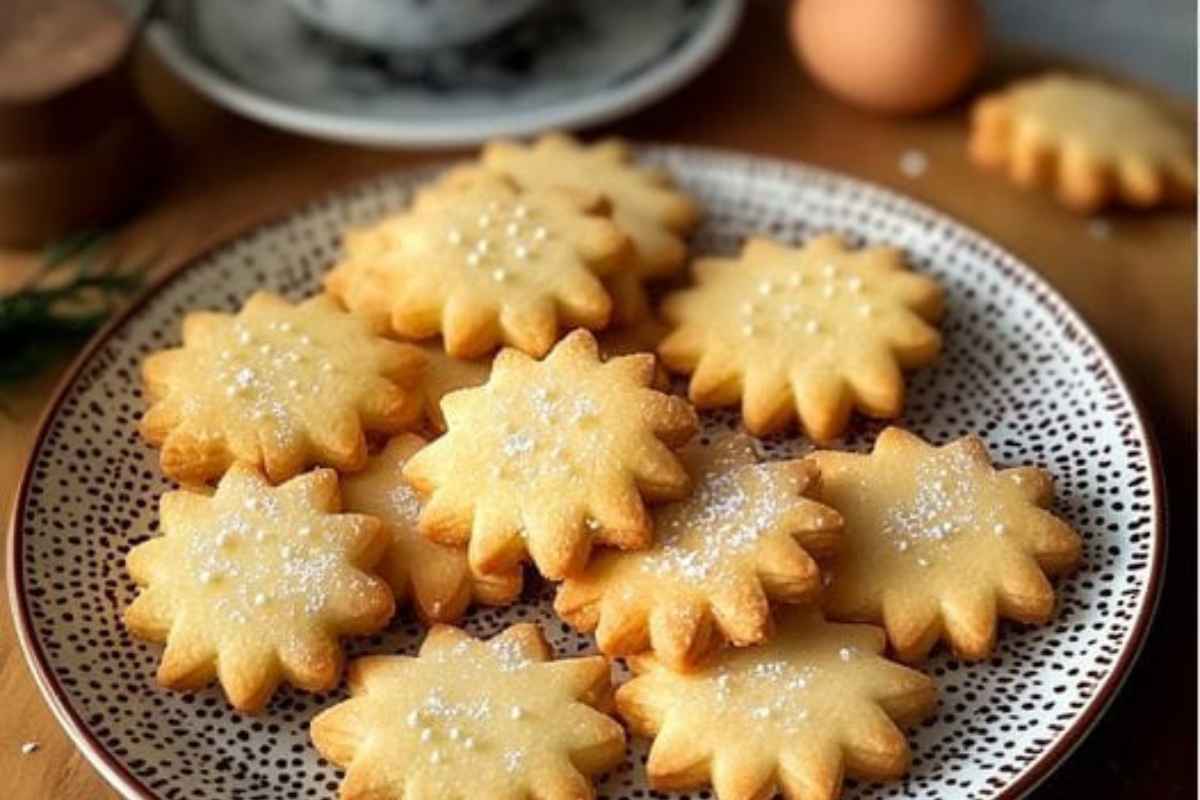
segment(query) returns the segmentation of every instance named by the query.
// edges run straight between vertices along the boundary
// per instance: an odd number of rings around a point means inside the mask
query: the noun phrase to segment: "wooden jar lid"
[[[73,88],[112,69],[128,49],[133,33],[133,22],[113,4],[104,0],[4,0],[5,12],[0,22],[0,106],[38,103]]]
[[[147,184],[157,146],[157,135],[125,72],[125,61],[135,35],[135,23],[110,0],[0,0],[6,6],[0,18],[0,245],[37,245],[78,229],[99,225],[128,209]]]

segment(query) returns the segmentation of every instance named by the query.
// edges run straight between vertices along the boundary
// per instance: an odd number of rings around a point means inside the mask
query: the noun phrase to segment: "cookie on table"
[[[985,167],[1004,169],[1015,182],[1027,186],[1051,186],[1064,205],[1088,213],[1116,201],[1139,207],[1193,203],[1196,189],[1195,147],[1187,130],[1138,93],[1098,80],[1060,74],[1052,74],[1016,83],[977,101],[972,109],[969,153],[973,161]]]
[[[545,354],[559,337],[559,330],[577,327],[600,329],[609,325],[612,301],[600,278],[624,268],[632,252],[628,237],[608,218],[605,202],[599,195],[553,188],[523,191],[507,179],[472,167],[452,171],[434,184],[418,192],[410,211],[383,220],[371,231],[358,234],[347,241],[347,258],[326,277],[326,287],[353,311],[363,309],[374,318],[385,303],[394,333],[417,340],[441,334],[447,353],[458,358],[479,357],[505,343],[537,357]]]
[[[488,641],[475,640],[457,628],[439,625],[431,629],[417,656],[370,656],[353,661],[348,672],[352,698],[319,714],[310,725],[315,747],[329,760],[347,770],[339,795],[344,800],[440,800],[451,797],[472,800],[576,800],[595,797],[590,777],[618,765],[624,757],[625,736],[621,725],[603,712],[611,702],[610,668],[604,657],[594,656],[556,660],[536,625],[518,623]]]
[[[936,358],[942,341],[933,324],[942,314],[943,292],[933,279],[907,271],[897,250],[883,247],[849,251],[837,237],[826,234],[797,249],[763,239],[750,239],[737,259],[705,258],[693,263],[697,286],[668,295],[661,308],[664,318],[675,327],[657,348],[667,368],[690,375],[689,397],[700,409],[741,404],[744,425],[757,436],[779,431],[797,417],[804,432],[818,442],[830,441],[844,432],[853,408],[873,417],[890,418],[900,415],[904,397],[903,369],[926,365]]]
[[[469,569],[465,550],[436,543],[419,533],[416,526],[422,506],[421,498],[402,475],[402,469],[412,455],[426,445],[426,441],[417,435],[405,434],[391,439],[380,453],[370,458],[365,469],[343,480],[343,496],[346,509],[379,518],[390,541],[378,569],[400,601],[411,599],[420,617],[428,622],[452,622],[463,616],[471,600],[486,605],[505,605],[514,601],[521,591],[522,575],[519,567],[497,575],[473,577]]]
[[[988,657],[995,643],[997,616],[1027,623],[1044,623],[1052,617],[1056,595],[1046,576],[1069,572],[1081,561],[1081,537],[1065,522],[1048,511],[1053,492],[1051,477],[1039,468],[994,469],[982,440],[970,435],[938,448],[901,429],[888,428],[879,435],[872,454],[820,451],[808,456],[821,469],[820,499],[840,511],[845,521],[842,545],[831,571],[832,580],[825,597],[826,610],[832,618],[883,623],[897,656],[906,661],[922,660],[940,638],[962,659],[979,660]]]
[[[687,250],[683,237],[697,225],[701,213],[695,201],[674,186],[665,172],[636,164],[626,142],[614,138],[586,146],[566,134],[553,133],[544,135],[529,145],[508,141],[491,142],[484,147],[481,160],[485,167],[510,176],[518,183],[527,187],[565,186],[600,193],[612,203],[612,220],[633,240],[635,256],[628,268],[612,276],[608,282],[614,299],[613,320],[616,324],[633,324],[649,316],[649,305],[643,283],[671,276],[684,266]]]
[[[185,315],[182,347],[155,352],[144,360],[142,370],[149,406],[140,423],[142,436],[161,448],[162,471],[179,482],[200,483],[218,477],[236,460],[261,466],[273,482],[286,480],[313,463],[349,472],[362,467],[367,456],[364,431],[391,435],[419,422],[422,400],[412,389],[425,362],[418,348],[384,339],[366,321],[341,310],[330,298],[321,295],[294,305],[273,294],[258,291],[237,314],[201,311]]]
[[[505,349],[496,357],[487,385],[446,395],[441,404],[448,432],[410,458],[403,475],[429,499],[420,517],[421,532],[442,543],[467,547],[472,568],[479,575],[508,571],[528,556],[544,576],[557,580],[581,570],[595,543],[629,549],[649,546],[652,524],[644,503],[681,499],[690,489],[688,474],[671,448],[684,444],[697,431],[697,414],[685,400],[649,388],[654,376],[654,356],[645,353],[602,361],[593,335],[580,329],[560,341],[546,358],[539,362],[517,350]]]
[[[308,691],[327,691],[338,684],[343,659],[337,636],[371,634],[385,627],[395,610],[391,589],[373,571],[388,544],[378,520],[368,516],[339,513],[338,481],[334,470],[319,468],[273,488],[256,468],[239,462],[229,469],[211,495],[186,491],[167,492],[160,500],[161,535],[137,546],[127,555],[127,570],[142,589],[123,615],[128,630],[142,638],[167,644],[157,674],[158,683],[170,689],[196,690],[217,678],[231,704],[242,712],[262,710],[281,679]]]
[[[842,523],[838,513],[808,498],[819,479],[813,464],[797,460],[760,463],[750,437],[726,432],[710,442],[694,441],[680,453],[696,487],[688,498],[654,509],[655,544],[650,549],[628,552],[604,551],[592,559],[584,571],[561,584],[555,602],[556,613],[579,630],[595,633],[600,651],[611,656],[627,656],[651,650],[658,660],[677,672],[692,669],[713,645],[725,641],[744,646],[766,641],[771,628],[770,602],[815,603],[821,588],[820,571],[812,556],[828,556],[834,551]]]
[[[789,800],[832,800],[840,795],[843,776],[872,781],[901,778],[908,769],[911,754],[901,727],[915,724],[932,712],[936,699],[935,684],[927,676],[882,658],[886,638],[876,626],[828,623],[814,610],[797,609],[783,614],[774,637],[763,646],[723,650],[696,672],[677,673],[649,655],[628,659],[636,677],[617,690],[616,707],[633,733],[654,738],[645,769],[652,789],[687,790],[713,785],[718,800],[756,800],[781,795]]]

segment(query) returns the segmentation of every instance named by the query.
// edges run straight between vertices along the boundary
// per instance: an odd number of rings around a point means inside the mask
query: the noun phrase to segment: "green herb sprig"
[[[115,308],[142,284],[143,275],[157,258],[151,257],[134,264],[123,264],[112,252],[110,234],[104,230],[78,232],[47,247],[38,270],[16,291],[0,298],[0,381],[10,381],[26,377],[42,369],[52,360],[79,346],[84,338],[109,316]]]

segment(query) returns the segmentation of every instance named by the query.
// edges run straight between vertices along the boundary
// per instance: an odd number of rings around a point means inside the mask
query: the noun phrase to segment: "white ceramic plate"
[[[322,138],[370,145],[448,147],[479,143],[491,137],[524,135],[551,128],[580,128],[629,114],[674,91],[710,63],[728,42],[739,20],[744,0],[555,0],[485,41],[419,55],[384,54],[337,41],[310,28],[280,0],[170,0],[148,35],[163,60],[179,75],[216,102],[266,124]]]
[[[939,279],[949,292],[944,353],[938,364],[913,374],[903,424],[936,442],[977,431],[1001,464],[1042,464],[1058,478],[1057,510],[1085,536],[1084,567],[1059,585],[1061,608],[1053,623],[1040,627],[1002,626],[999,648],[990,662],[964,666],[941,652],[927,666],[940,688],[938,715],[913,733],[914,769],[903,783],[848,786],[847,798],[1014,798],[1036,784],[1078,744],[1115,693],[1133,662],[1149,625],[1164,563],[1163,504],[1156,457],[1137,408],[1108,355],[1077,314],[1032,271],[997,246],[936,212],[881,189],[819,170],[766,160],[679,147],[655,147],[642,156],[671,169],[708,209],[707,221],[694,240],[696,252],[729,253],[752,231],[795,242],[832,229],[857,242],[902,245],[914,267]],[[238,238],[182,267],[99,334],[68,376],[40,431],[15,506],[10,543],[9,582],[19,635],[41,689],[78,747],[129,798],[332,798],[339,775],[310,745],[305,727],[314,714],[345,696],[343,689],[319,696],[283,688],[261,717],[232,714],[217,688],[185,695],[157,689],[152,679],[162,648],[130,639],[119,619],[135,590],[122,565],[126,551],[155,531],[157,495],[171,486],[158,471],[156,453],[140,441],[134,426],[143,406],[137,379],[139,362],[148,352],[179,342],[181,317],[194,308],[234,309],[257,288],[269,288],[296,299],[313,291],[336,252],[339,230],[403,206],[414,187],[435,173],[429,168],[392,175],[316,203]],[[512,608],[475,610],[465,624],[477,634],[489,634],[518,619],[539,621],[561,654],[589,650],[592,642],[554,620],[547,592],[533,589]],[[405,612],[385,634],[351,643],[351,653],[415,651],[423,629]],[[606,778],[601,791],[608,798],[644,798],[644,741],[632,744],[626,765]],[[880,426],[858,420],[841,446],[868,448]],[[764,441],[767,454],[803,453],[809,446],[799,436]],[[718,413],[705,423],[725,426],[735,417]]]

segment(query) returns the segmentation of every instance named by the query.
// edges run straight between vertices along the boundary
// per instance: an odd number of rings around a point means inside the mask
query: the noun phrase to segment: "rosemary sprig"
[[[37,372],[52,360],[77,347],[87,333],[95,329],[142,282],[142,273],[151,266],[155,258],[148,258],[137,264],[122,265],[107,252],[110,236],[106,231],[84,231],[67,237],[47,247],[39,267],[29,281],[14,293],[0,298],[0,382],[18,379]]]

